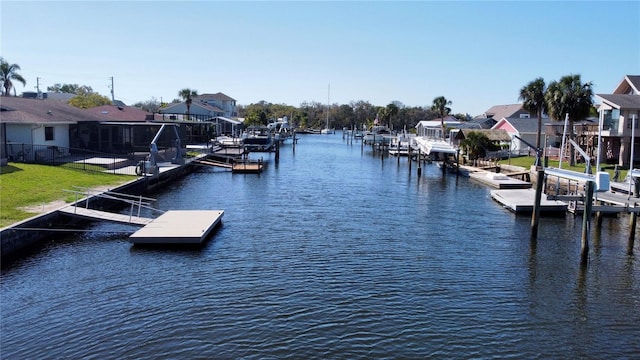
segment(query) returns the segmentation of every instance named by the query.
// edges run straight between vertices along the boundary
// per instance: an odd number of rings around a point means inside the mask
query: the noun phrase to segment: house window
[[[47,126],[44,128],[45,134],[45,141],[53,141],[54,139],[54,127]]]
[[[632,127],[633,120],[635,115],[635,129],[638,129],[639,127],[640,118],[637,112],[634,114],[634,112],[630,111],[628,112],[627,125],[627,129],[631,129]]]

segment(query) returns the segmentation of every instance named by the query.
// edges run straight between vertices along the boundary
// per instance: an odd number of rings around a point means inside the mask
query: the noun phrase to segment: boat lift
[[[159,167],[156,158],[158,153],[157,142],[167,126],[171,126],[174,130],[176,138],[175,140],[176,150],[176,155],[171,161],[172,164],[184,165],[184,159],[182,155],[180,135],[179,134],[177,126],[172,124],[162,124],[159,130],[150,143],[150,152],[146,160],[141,160],[136,167],[136,174],[140,176],[148,174],[153,175],[159,175]]]

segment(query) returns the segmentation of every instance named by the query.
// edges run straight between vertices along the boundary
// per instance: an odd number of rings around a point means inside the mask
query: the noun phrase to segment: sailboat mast
[[[328,93],[327,110],[326,127],[328,130],[329,128],[329,118],[330,100],[330,84],[328,84]]]

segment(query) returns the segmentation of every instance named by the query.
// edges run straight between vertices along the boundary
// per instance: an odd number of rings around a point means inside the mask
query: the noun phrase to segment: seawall
[[[17,257],[36,251],[44,244],[52,239],[55,233],[59,233],[55,229],[77,227],[88,222],[60,214],[57,209],[24,220],[0,230],[0,239],[1,261],[3,265]],[[109,191],[133,195],[147,195],[160,189],[165,185],[192,172],[196,169],[196,165],[189,163],[163,171],[157,175],[138,178],[115,188]],[[91,198],[91,208],[99,208],[105,210],[122,207],[122,204],[104,198]],[[84,198],[77,201],[76,206],[84,206],[89,198]]]

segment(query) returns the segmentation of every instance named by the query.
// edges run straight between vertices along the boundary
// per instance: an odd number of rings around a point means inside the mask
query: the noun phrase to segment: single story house
[[[98,118],[82,110],[69,105],[62,101],[24,98],[7,96],[0,99],[0,117],[2,157],[10,160],[19,159],[26,161],[31,161],[63,154],[57,152],[67,153],[70,146],[70,127],[81,121],[91,120],[98,121]]]

